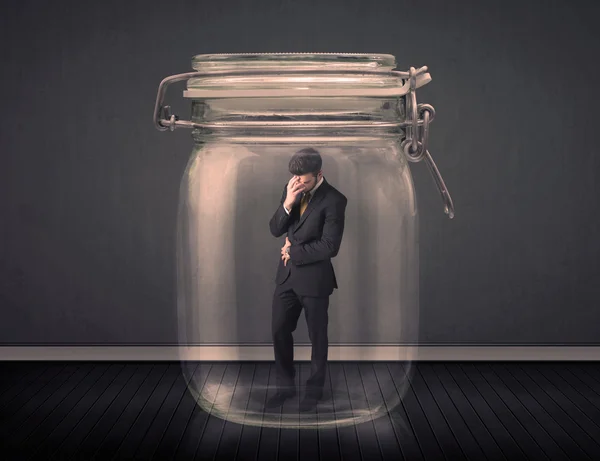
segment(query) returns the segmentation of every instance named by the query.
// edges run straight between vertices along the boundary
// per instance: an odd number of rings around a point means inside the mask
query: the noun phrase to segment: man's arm
[[[289,227],[290,223],[290,210],[285,209],[283,205],[287,195],[287,183],[284,187],[283,193],[281,198],[280,205],[277,209],[270,221],[270,230],[271,234],[275,237],[279,237],[286,233]]]
[[[344,198],[337,201],[333,204],[325,208],[325,220],[321,239],[311,242],[303,244],[292,244],[289,249],[290,261],[297,266],[311,263],[335,257],[338,253],[341,243],[343,235],[345,222],[345,211],[348,199]]]

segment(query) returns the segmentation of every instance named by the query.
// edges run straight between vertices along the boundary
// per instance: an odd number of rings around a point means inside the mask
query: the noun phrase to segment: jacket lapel
[[[295,233],[301,226],[306,220],[312,211],[317,205],[325,196],[329,185],[323,177],[323,182],[315,192],[313,196],[308,204],[306,209],[303,214],[299,218],[299,220],[295,227],[293,231]]]

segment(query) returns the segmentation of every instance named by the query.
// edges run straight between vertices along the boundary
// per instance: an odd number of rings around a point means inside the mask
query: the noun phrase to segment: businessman
[[[289,171],[293,176],[285,186],[279,206],[270,221],[270,232],[275,238],[287,233],[275,279],[276,283],[272,305],[272,333],[275,357],[277,392],[266,404],[266,408],[275,408],[296,395],[293,341],[292,333],[296,328],[300,313],[304,309],[312,349],[311,356],[311,374],[306,383],[306,393],[300,405],[300,411],[311,411],[322,396],[328,353],[328,317],[329,295],[338,287],[331,259],[337,255],[341,245],[344,228],[347,198],[325,180],[322,170],[322,159],[318,151],[312,148],[306,148],[295,153],[289,163]]]

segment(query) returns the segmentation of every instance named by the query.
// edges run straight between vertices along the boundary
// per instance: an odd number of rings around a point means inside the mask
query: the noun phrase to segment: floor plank
[[[201,441],[195,455],[194,459],[199,461],[212,460],[216,453],[219,441],[225,425],[225,420],[215,415],[219,414],[225,416],[232,399],[241,368],[240,364],[236,362],[225,364],[225,371],[219,387],[216,393],[212,408],[212,412],[209,414]]]
[[[201,444],[203,436],[210,414],[203,410],[200,405],[195,405],[189,420],[187,422],[185,429],[176,449],[174,455],[174,460],[193,459],[197,452]],[[226,365],[222,363],[212,364],[205,381],[205,387],[210,386],[215,386],[209,390],[211,395],[215,396],[219,389],[225,373]]]
[[[318,454],[312,459],[318,459],[330,461],[341,461],[339,433],[339,427],[337,425],[333,427],[324,427],[316,431],[313,431],[312,440],[316,437],[316,442],[318,446]],[[335,420],[337,413],[335,412],[333,391],[331,383],[331,368],[329,364],[326,374],[324,383],[322,400],[317,405],[316,412],[318,424],[324,424],[332,419],[332,415]],[[309,456],[313,453],[310,445],[310,441],[304,439],[303,434],[307,431],[302,431],[299,455],[299,459],[304,459],[305,453]],[[309,362],[303,363],[303,376],[310,376],[311,367]]]
[[[155,418],[138,447],[132,459],[146,461],[152,458],[164,436],[179,407],[184,396],[188,391],[188,385],[189,379],[181,373],[178,373],[172,387],[166,396]],[[197,364],[193,367],[192,376],[197,368]]]
[[[190,373],[189,382],[186,377],[186,389],[172,418],[152,456],[151,459],[161,460],[173,458],[181,442],[189,422],[198,407],[197,402],[198,395],[189,392],[189,387],[197,391],[201,391],[206,383],[211,373],[212,365],[196,363],[193,367],[187,367]]]
[[[46,442],[35,455],[34,459],[45,460],[68,459],[75,453],[81,443],[119,395],[127,386],[140,367],[133,364],[121,365],[121,370],[104,390],[103,383],[94,386],[93,391],[88,393],[85,398],[80,401],[76,407],[56,428],[50,435]]]
[[[510,460],[515,459],[526,459],[527,457],[506,427],[502,420],[495,412],[495,406],[488,404],[487,400],[477,387],[460,369],[460,363],[452,363],[443,365],[447,373],[456,383],[461,389],[472,407],[482,420],[492,436],[502,449],[504,456]]]
[[[124,459],[147,460],[182,459],[251,460],[429,460],[600,459],[600,362],[329,362],[322,399],[310,415],[320,422],[334,415],[339,423],[329,428],[300,428],[308,415],[297,413],[311,369],[308,360],[295,363],[298,395],[277,410],[264,413],[264,403],[275,391],[275,367],[269,362],[0,362],[0,456],[2,460],[77,460]],[[354,425],[343,425],[342,419],[354,414],[372,414],[379,409],[385,410],[379,418]],[[260,426],[269,418],[296,418],[297,427],[285,428]],[[242,424],[255,416],[259,425]]]
[[[173,362],[168,368],[163,375],[144,404],[124,438],[120,442],[112,460],[132,460],[137,450],[150,428],[164,403],[181,373],[179,364]]]
[[[415,436],[420,446],[425,460],[435,460],[444,458],[441,446],[423,409],[417,397],[416,390],[413,382],[409,379],[410,384],[404,397],[404,405],[408,419],[414,428]],[[389,363],[388,369],[397,388],[401,388],[401,384],[400,380],[404,380],[407,373],[402,363]]]
[[[108,407],[103,412],[101,416],[94,424],[90,431],[84,436],[76,450],[69,459],[78,460],[89,460],[107,435],[114,428],[115,423],[140,389],[157,369],[156,365],[150,363],[148,364],[142,364],[136,371],[132,379],[127,382],[122,389],[110,403]],[[121,436],[125,436],[124,432]]]
[[[272,461],[278,459],[279,439],[280,432],[279,429],[268,427],[261,427],[259,433],[259,443],[257,455],[257,459],[261,461]],[[271,364],[269,373],[267,389],[265,401],[269,401],[267,400],[276,393],[276,372],[274,364]],[[243,454],[239,451],[238,456],[243,460]]]
[[[3,420],[0,426],[0,438],[10,440],[13,433],[24,425],[37,427],[40,421],[47,412],[51,411],[53,406],[61,401],[63,396],[88,374],[93,370],[94,364],[85,364],[83,365],[70,365],[66,367],[51,379],[46,382],[45,385],[30,395],[26,393],[21,394],[7,405],[7,408],[3,410],[3,415],[10,415],[10,419]]]
[[[360,374],[358,363],[352,363],[344,362],[343,367],[346,378],[350,399],[350,403],[353,413],[357,414],[359,412],[369,408],[364,383]],[[363,459],[371,461],[382,460],[382,455],[376,433],[375,426],[373,421],[368,421],[357,424],[356,426],[360,452]]]
[[[561,427],[576,444],[591,457],[600,451],[600,445],[596,442],[600,433],[589,418],[550,381],[533,366],[524,366],[509,364],[503,367],[524,387],[533,395],[536,400]]]
[[[94,453],[90,460],[99,460],[110,459],[117,454],[119,449],[124,442],[129,442],[132,438],[136,438],[138,432],[136,423],[140,420],[140,415],[146,410],[148,401],[156,391],[157,387],[162,380],[170,365],[162,363],[158,363],[152,371],[147,379],[139,388],[135,394],[127,404],[117,419],[113,424]],[[133,433],[130,431],[135,428]]]
[[[483,420],[477,412],[467,397],[463,389],[457,383],[447,370],[443,363],[436,363],[432,365],[419,364],[418,368],[428,374],[429,368],[441,384],[451,400],[453,404],[468,428],[468,432],[473,435],[478,444],[484,452],[486,458],[490,460],[508,460]],[[459,426],[456,432],[463,432]]]
[[[45,412],[39,414],[35,420],[31,419],[28,423],[11,435],[11,444],[27,447],[19,451],[23,460],[28,459],[38,450],[61,423],[68,419],[72,411],[88,394],[95,386],[110,382],[119,371],[119,367],[110,364],[102,363],[97,365],[79,382],[64,386],[52,397],[58,397],[53,401],[48,399]],[[62,399],[57,403],[57,399]]]
[[[397,442],[396,435],[387,413],[383,417],[379,417],[373,420],[374,429],[382,459],[387,460],[398,460],[403,458],[400,448]],[[385,398],[374,368],[372,362],[362,362],[358,364],[358,369],[362,382],[369,411],[378,414],[381,407],[386,408]]]
[[[350,395],[343,366],[343,362],[333,362],[329,364],[329,380],[332,391],[332,404],[336,415],[341,415],[342,420],[348,414],[348,410],[351,409],[350,400]],[[358,439],[358,434],[357,427],[353,425],[341,425],[338,428],[338,434],[341,458],[344,460],[349,459],[360,459],[361,454]]]
[[[414,427],[409,419],[403,402],[403,398],[408,381],[408,377],[402,375],[397,375],[394,380],[386,363],[374,363],[373,366],[380,389],[384,397],[385,404],[388,409],[388,418],[401,454],[397,459],[416,460],[423,460],[424,457],[415,434]],[[390,434],[386,441],[388,444],[395,444]],[[398,370],[404,370],[404,368],[398,368]]]
[[[578,459],[590,459],[577,443],[561,426],[558,422],[564,418],[554,416],[549,408],[536,399],[536,392],[532,393],[504,368],[479,365],[480,370],[494,386],[505,401],[513,401],[516,408],[516,401],[519,401],[519,419],[532,421],[530,426],[534,437],[541,445],[544,450],[551,459],[571,459],[575,453]],[[525,410],[529,415],[522,414]],[[531,419],[536,420],[536,426]]]
[[[452,433],[460,446],[462,454],[469,459],[485,459],[487,456],[471,431],[467,425],[446,389],[433,370],[433,365],[425,364],[420,364],[416,372],[420,374],[423,381],[431,393],[434,400]]]
[[[238,447],[240,443],[243,425],[239,423],[226,420],[223,425],[220,435],[216,441],[217,445],[215,456],[218,459],[235,459]],[[240,367],[238,384],[235,385],[232,397],[232,406],[235,411],[239,408],[245,411],[248,409],[256,367],[254,363],[241,363]],[[244,384],[244,388],[240,388],[239,381]],[[231,408],[225,418],[230,417]],[[244,414],[239,416],[243,418]]]
[[[417,367],[413,373],[408,373],[408,377],[420,406],[443,453],[451,453],[454,459],[467,459],[452,430],[436,402],[434,398],[431,390],[423,379]]]
[[[235,458],[229,459],[253,459],[257,456],[261,438],[261,427],[252,425],[242,425],[239,442],[236,447]],[[254,365],[254,372],[249,397],[249,401],[257,402],[257,406],[262,402],[263,406],[266,401],[267,391],[267,387],[271,370],[271,364],[262,362],[259,362]],[[218,459],[228,459],[225,455]]]

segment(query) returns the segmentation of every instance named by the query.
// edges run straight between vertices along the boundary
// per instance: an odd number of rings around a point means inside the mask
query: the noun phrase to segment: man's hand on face
[[[293,176],[288,183],[287,188],[287,195],[285,200],[284,205],[289,211],[291,208],[297,199],[300,194],[306,190],[305,186],[300,180],[299,176]]]
[[[284,261],[284,267],[287,263],[288,260],[289,262],[290,257],[286,252],[287,248],[291,246],[291,242],[289,240],[287,236],[286,237],[286,242],[284,246],[281,249],[282,260]]]

